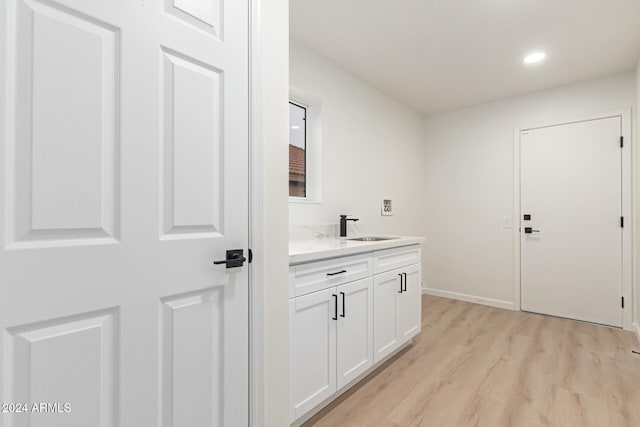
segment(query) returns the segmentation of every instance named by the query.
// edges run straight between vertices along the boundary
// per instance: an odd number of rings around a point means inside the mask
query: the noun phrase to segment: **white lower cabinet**
[[[397,306],[397,313],[396,332],[400,345],[408,341],[421,331],[421,279],[422,275],[421,268],[421,264],[416,264],[400,269],[404,277],[404,288],[402,293],[397,294],[396,298]]]
[[[374,275],[374,363],[377,363],[389,355],[418,333],[421,329],[421,321],[420,317],[421,309],[421,264],[416,264],[409,266]]]
[[[336,390],[336,333],[335,308],[336,295],[335,287],[290,300],[290,383],[291,403],[290,416],[292,421],[299,417],[333,394]]]
[[[374,276],[374,310],[375,316],[374,320],[375,328],[373,341],[374,349],[374,362],[377,363],[399,347],[396,331],[397,313],[397,295],[400,295],[400,272],[393,270],[389,272],[380,274]]]
[[[415,245],[365,253],[360,255],[295,265],[290,268],[290,372],[290,420],[297,425],[303,416],[336,396],[401,347],[421,330],[421,264],[416,262],[420,257],[420,247]],[[322,287],[324,282],[325,289],[309,292],[314,288]],[[368,273],[369,277],[359,278]],[[389,272],[384,269],[395,268]]]
[[[291,421],[293,421],[326,399],[372,366],[372,321],[373,283],[372,278],[368,278],[299,297],[290,300],[290,329]]]
[[[373,332],[373,282],[371,278],[339,286],[337,289],[342,309],[337,322],[337,389],[339,390],[363,373],[373,365],[373,348],[372,344]]]

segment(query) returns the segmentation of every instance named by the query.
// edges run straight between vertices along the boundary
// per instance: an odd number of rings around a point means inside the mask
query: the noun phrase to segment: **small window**
[[[290,88],[289,108],[290,112],[289,145],[289,202],[296,204],[317,204],[322,202],[322,100],[314,95],[294,88]]]
[[[290,101],[289,106],[290,113],[289,160],[289,197],[303,198],[307,198],[307,169],[306,165],[307,141],[307,131],[306,127],[307,111],[307,107]]]

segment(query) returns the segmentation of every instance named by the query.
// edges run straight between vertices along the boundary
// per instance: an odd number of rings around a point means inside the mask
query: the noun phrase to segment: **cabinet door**
[[[397,328],[396,335],[400,345],[409,340],[421,330],[421,264],[415,264],[401,269],[406,279],[405,290],[401,293],[397,294]]]
[[[339,313],[337,327],[337,386],[338,390],[366,371],[373,363],[373,327],[373,280],[372,277],[343,285],[337,287]]]
[[[374,320],[373,325],[374,363],[377,363],[396,349],[399,345],[396,335],[397,299],[400,294],[400,277],[402,270],[398,269],[374,276]]]
[[[295,420],[333,394],[336,390],[336,319],[336,305],[337,299],[336,288],[332,288],[295,298],[290,300],[290,375],[291,421]]]

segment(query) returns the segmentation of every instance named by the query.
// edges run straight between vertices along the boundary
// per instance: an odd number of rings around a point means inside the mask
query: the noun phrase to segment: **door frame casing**
[[[263,278],[264,266],[261,251],[263,247],[263,196],[264,192],[262,184],[264,171],[263,162],[263,109],[262,28],[261,24],[262,0],[249,0],[249,165],[249,248],[255,252],[249,267],[249,385],[249,427],[263,427],[265,423],[265,402],[264,387],[265,382],[264,333],[264,282]]]
[[[513,145],[513,189],[514,193],[513,202],[513,282],[514,310],[521,311],[521,234],[520,230],[521,216],[521,164],[520,135],[522,131],[604,119],[620,117],[624,144],[622,148],[622,214],[625,219],[625,225],[622,229],[622,293],[625,303],[622,321],[623,329],[631,331],[633,327],[633,315],[636,308],[634,298],[637,273],[637,263],[634,255],[637,250],[637,240],[635,231],[637,227],[637,197],[634,184],[637,173],[636,160],[633,154],[632,143],[631,109],[604,114],[596,114],[578,118],[543,122],[530,126],[522,126],[514,128]]]

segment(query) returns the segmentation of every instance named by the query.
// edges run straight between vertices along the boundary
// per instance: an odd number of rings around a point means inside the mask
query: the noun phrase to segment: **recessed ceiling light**
[[[290,127],[292,128],[290,129],[298,130],[296,129],[300,129],[300,126],[296,125],[294,125]]]
[[[546,54],[543,52],[536,52],[528,55],[523,60],[525,64],[532,64],[537,63],[542,61],[546,58]]]

